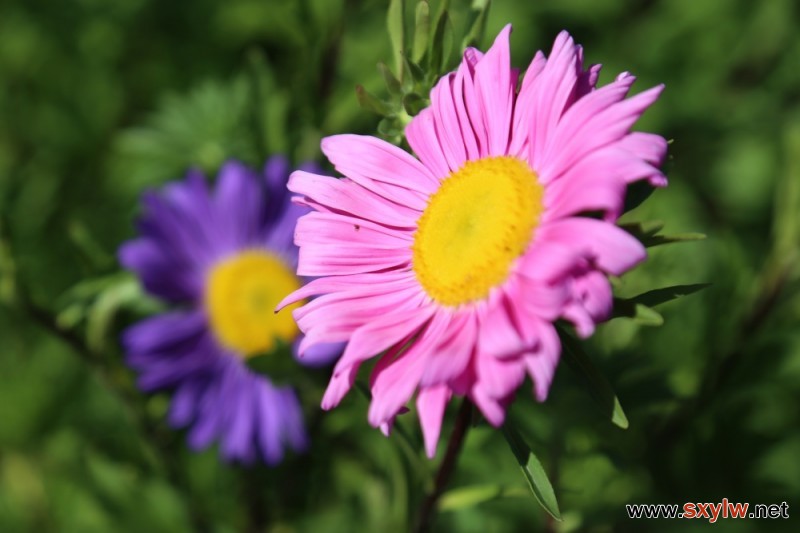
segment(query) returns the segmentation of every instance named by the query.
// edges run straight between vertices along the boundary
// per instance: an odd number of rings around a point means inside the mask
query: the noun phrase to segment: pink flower
[[[453,395],[468,396],[493,426],[501,425],[514,392],[530,375],[537,399],[545,400],[561,351],[554,322],[561,318],[571,321],[583,338],[592,334],[597,323],[609,318],[613,299],[607,275],[621,275],[647,257],[641,243],[613,224],[621,213],[627,184],[645,178],[654,186],[666,186],[666,178],[659,170],[667,145],[659,135],[629,131],[632,125],[661,92],[661,85],[626,99],[635,78],[626,72],[605,87],[595,88],[600,65],[582,69],[582,50],[565,31],[558,35],[549,57],[536,53],[517,92],[518,70],[510,67],[508,25],[486,54],[468,48],[457,71],[442,78],[431,92],[431,104],[408,124],[406,137],[417,158],[397,147],[369,136],[337,135],[322,140],[322,150],[344,179],[297,171],[288,182],[297,202],[316,210],[299,219],[294,240],[300,248],[298,274],[318,278],[283,300],[281,307],[317,295],[293,314],[305,336],[300,352],[318,343],[350,341],[335,369],[321,406],[327,410],[337,405],[353,384],[360,364],[380,355],[369,380],[372,393],[368,422],[386,431],[414,394],[429,457],[435,453],[445,407]],[[602,220],[580,215],[600,211]]]

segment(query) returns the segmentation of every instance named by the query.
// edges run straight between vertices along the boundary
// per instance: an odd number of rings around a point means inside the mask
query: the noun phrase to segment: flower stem
[[[437,504],[455,468],[459,454],[461,450],[471,421],[472,411],[472,405],[468,398],[464,398],[457,416],[456,422],[449,439],[446,452],[436,475],[433,489],[422,502],[419,509],[416,526],[414,530],[418,533],[423,533],[429,531]]]

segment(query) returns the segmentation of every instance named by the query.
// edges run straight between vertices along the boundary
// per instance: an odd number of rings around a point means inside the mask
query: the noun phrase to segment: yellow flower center
[[[270,351],[274,348],[277,340],[290,342],[297,336],[298,330],[290,311],[304,302],[295,303],[277,314],[273,311],[283,297],[301,286],[300,280],[280,259],[265,252],[249,250],[221,262],[214,267],[207,278],[205,302],[212,330],[221,344],[246,358]]]
[[[455,306],[486,298],[491,288],[504,282],[508,275],[511,263],[525,251],[543,210],[543,189],[535,172],[524,162],[514,157],[502,156],[470,161],[447,177],[430,199],[428,205],[418,221],[413,246],[413,268],[418,280],[429,296],[442,305]]]

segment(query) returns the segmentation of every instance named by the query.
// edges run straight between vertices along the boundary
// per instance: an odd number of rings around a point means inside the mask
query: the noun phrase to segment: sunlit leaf
[[[535,497],[542,507],[554,518],[560,521],[561,516],[554,490],[550,481],[539,460],[515,428],[509,419],[503,426],[502,431]]]
[[[451,511],[473,507],[480,504],[499,499],[511,497],[523,497],[528,495],[528,491],[519,487],[496,485],[478,485],[474,486],[460,487],[449,491],[442,495],[438,505],[439,511]]]

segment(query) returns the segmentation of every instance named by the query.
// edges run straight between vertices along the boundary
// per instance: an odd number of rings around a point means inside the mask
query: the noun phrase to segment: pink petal
[[[432,305],[424,308],[418,308],[395,312],[377,317],[354,332],[343,355],[336,366],[336,372],[346,369],[353,365],[373,357],[381,352],[398,343],[403,339],[413,334],[429,320],[435,309]]]
[[[486,156],[488,152],[488,132],[484,114],[474,81],[475,71],[475,65],[484,57],[482,53],[473,48],[466,48],[462,63],[456,74],[456,84],[455,91],[460,91],[463,98],[463,110],[458,99],[455,99],[460,118],[467,118],[466,122],[462,121],[462,132],[468,124],[470,126],[464,134],[469,159],[472,160]],[[461,88],[457,85],[461,77]],[[468,135],[471,130],[473,136]],[[470,141],[474,139],[474,146]]]
[[[368,411],[368,421],[373,427],[377,427],[394,417],[403,406],[408,402],[417,386],[423,370],[425,357],[419,357],[419,350],[412,346],[405,353],[378,372],[377,366],[374,372],[374,383],[372,387],[373,398]],[[384,356],[382,360],[388,357]]]
[[[527,371],[533,380],[535,396],[540,403],[546,399],[561,353],[561,344],[557,333],[551,322],[533,320],[526,324],[526,335],[539,341],[536,349],[525,355],[524,360]]]
[[[471,69],[468,60],[468,55],[465,51],[464,59],[456,72],[452,87],[453,99],[458,114],[462,137],[468,160],[474,160],[481,157],[481,144],[485,145],[485,139],[486,133],[480,124],[476,127],[471,120],[468,110],[478,106],[472,100],[467,104],[468,98],[475,100]]]
[[[571,247],[569,241],[561,242],[550,242],[542,239],[538,232],[528,249],[517,264],[516,271],[529,280],[543,282],[551,282],[558,281],[580,264],[582,257],[580,253]]]
[[[421,211],[426,205],[428,196],[438,188],[439,180],[422,164],[402,149],[374,137],[348,134],[325,137],[321,143],[321,149],[338,171],[364,187],[388,199]]]
[[[425,387],[420,390],[417,399],[417,409],[423,434],[427,456],[432,459],[435,455],[442,424],[444,414],[447,403],[452,396],[452,392],[447,385],[438,385],[431,387]]]
[[[540,177],[545,182],[555,178],[583,157],[593,151],[623,138],[645,110],[657,99],[663,89],[662,84],[628,99],[622,100],[634,79],[632,76],[626,76],[611,84],[592,92],[574,104],[565,114],[550,142],[541,167]]]
[[[434,114],[437,135],[441,149],[450,170],[456,170],[461,167],[467,158],[461,127],[454,99],[452,86],[455,75],[451,73],[441,78],[431,92],[431,109]]]
[[[312,212],[300,218],[297,223],[295,231],[295,242],[297,246],[333,245],[346,246],[350,244],[367,245],[377,248],[385,249],[402,248],[409,249],[413,242],[413,232],[405,231],[349,216],[334,213]]]
[[[499,427],[504,423],[506,412],[506,408],[503,402],[496,398],[489,396],[484,388],[475,386],[468,396],[479,409],[489,423],[495,427]]]
[[[450,172],[450,168],[440,143],[432,106],[422,110],[418,115],[414,117],[405,129],[405,134],[411,148],[423,164],[431,170],[433,174],[442,178],[446,177]]]
[[[530,94],[530,114],[526,118],[531,125],[529,131],[530,135],[529,142],[530,155],[528,160],[532,167],[541,173],[545,151],[566,108],[572,93],[581,67],[573,39],[567,32],[563,31],[556,38],[550,55],[542,71],[534,81],[535,85]]]
[[[488,353],[479,353],[476,359],[477,382],[472,389],[480,388],[489,396],[497,399],[506,397],[515,391],[524,380],[525,376],[525,366],[522,357],[501,359]]]
[[[566,282],[569,278],[552,283],[535,280],[520,275],[508,283],[507,290],[509,297],[509,307],[518,330],[520,329],[520,323],[532,317],[553,321],[560,317],[565,307],[569,302],[570,292]],[[523,341],[521,345],[523,350],[527,350],[528,343]]]
[[[437,346],[430,352],[420,383],[422,387],[430,386],[449,382],[458,378],[467,368],[476,345],[478,331],[477,320],[473,312],[466,310],[461,312],[454,313],[446,330]]]
[[[432,350],[445,329],[447,322],[442,320],[437,320],[436,316],[408,348],[394,360],[385,364],[376,365],[373,374],[371,391],[373,396],[368,415],[368,419],[371,425],[377,427],[392,417],[407,403],[419,383]],[[388,358],[388,354],[378,362],[382,363]]]
[[[620,147],[621,141],[591,153],[574,164],[556,179],[551,182],[546,191],[545,201],[546,207],[544,220],[551,220],[583,211],[598,210],[605,210],[610,220],[616,219],[621,212],[627,184],[642,179],[662,174],[649,163],[635,156],[630,152]]]
[[[512,25],[508,24],[501,31],[488,51],[475,67],[474,81],[476,92],[483,116],[483,123],[488,133],[488,145],[484,155],[495,156],[507,155],[515,90],[516,84],[516,76],[511,73],[509,39]]]
[[[655,167],[659,167],[663,163],[667,150],[667,142],[663,137],[653,134],[641,132],[632,132],[623,138],[617,145],[620,148],[629,151],[635,156],[649,163]],[[659,171],[647,177],[651,185],[655,187],[665,187],[667,184],[667,178]]]
[[[543,241],[564,243],[579,250],[595,262],[599,268],[612,275],[620,275],[642,261],[646,258],[646,251],[640,242],[625,231],[611,224],[594,219],[576,217],[563,219],[544,224],[538,228],[539,238]]]
[[[391,272],[370,273],[340,276],[333,276],[314,279],[299,289],[284,298],[276,307],[276,313],[288,305],[308,298],[312,296],[348,290],[366,289],[377,283],[390,286],[399,283],[407,287],[415,275],[409,271],[389,271]]]
[[[352,387],[355,382],[359,367],[358,365],[354,365],[348,370],[339,374],[334,374],[331,379],[321,401],[321,408],[324,410],[329,410],[335,407],[340,403],[342,399]]]
[[[303,276],[322,276],[356,274],[372,272],[388,269],[405,267],[410,264],[411,252],[407,249],[383,249],[352,244],[346,247],[340,245],[318,244],[300,248],[297,274]]]
[[[289,190],[302,195],[325,207],[325,211],[343,212],[384,225],[409,228],[414,228],[421,212],[394,203],[348,179],[340,179],[318,175],[303,171],[294,171],[291,176],[288,185]]]
[[[522,340],[511,319],[509,305],[502,292],[498,291],[491,294],[484,312],[480,315],[480,321],[478,341],[478,349],[479,357],[488,356],[502,358],[511,357],[520,353],[526,349]]]
[[[541,51],[537,51],[534,57],[525,73],[516,103],[514,111],[513,127],[511,133],[512,137],[508,151],[510,155],[513,155],[527,160],[528,154],[524,152],[528,142],[529,129],[525,124],[530,118],[533,101],[531,96],[531,92],[535,86],[534,82],[543,69],[546,63],[546,59],[544,55]]]

